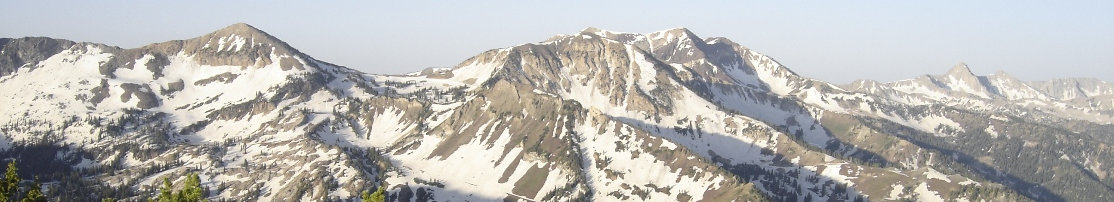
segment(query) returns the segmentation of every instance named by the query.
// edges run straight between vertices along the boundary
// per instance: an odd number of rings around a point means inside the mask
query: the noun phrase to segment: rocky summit
[[[685,27],[644,34],[590,28],[544,41],[488,50],[449,68],[432,68],[404,75],[369,74],[316,59],[273,36],[246,24],[235,24],[196,38],[158,43],[132,49],[43,37],[0,39],[0,129],[0,159],[16,162],[22,179],[37,179],[49,199],[60,201],[92,201],[106,199],[142,201],[158,197],[166,182],[178,190],[195,178],[209,201],[325,201],[362,199],[364,192],[382,189],[388,201],[978,201],[1114,201],[1114,84],[1094,79],[1060,79],[1048,81],[1022,81],[1002,72],[987,76],[974,75],[964,63],[944,73],[891,82],[864,80],[840,85],[801,76],[769,57],[722,37],[701,38]]]

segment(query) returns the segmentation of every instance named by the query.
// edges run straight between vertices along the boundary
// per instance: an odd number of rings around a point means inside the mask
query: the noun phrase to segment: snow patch
[[[947,182],[951,182],[951,181],[946,174],[941,173],[934,169],[930,168],[928,168],[925,172],[925,176],[929,179],[936,179],[941,180]]]
[[[997,131],[995,129],[994,125],[989,125],[984,131],[989,135],[995,138],[997,138],[999,135]]]
[[[936,202],[942,202],[945,200],[935,192],[928,190],[929,186],[927,182],[923,182],[915,188],[914,191],[917,195],[917,201]]]

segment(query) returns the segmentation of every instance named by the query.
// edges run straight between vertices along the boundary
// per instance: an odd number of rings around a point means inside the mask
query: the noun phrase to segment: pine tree
[[[160,187],[160,194],[157,201],[160,202],[172,202],[177,201],[173,193],[173,186],[171,182],[168,177],[164,177],[163,180],[163,185],[161,189]]]
[[[33,185],[34,186],[29,188],[21,202],[44,202],[47,200],[46,199],[41,189],[41,185],[42,186],[37,177],[36,178]]]
[[[168,177],[163,179],[163,185],[160,189],[160,194],[157,200],[152,200],[150,201],[167,202],[193,202],[206,201],[202,187],[200,185],[200,179],[197,173],[189,173],[184,183],[182,189],[174,193],[173,186]]]
[[[21,180],[18,175],[15,161],[10,161],[6,170],[3,180],[0,180],[0,195],[2,195],[2,201],[10,201],[14,199],[18,192],[19,184]]]
[[[8,189],[8,184],[6,180],[0,179],[0,201],[8,201],[11,194],[9,193],[11,193]]]
[[[202,190],[200,186],[200,180],[198,175],[194,173],[190,173],[185,182],[183,189],[180,193],[180,199],[186,201],[201,201],[204,197],[202,194]]]
[[[377,190],[377,191],[373,193],[368,194],[370,193],[367,191],[363,191],[361,196],[362,200],[362,202],[383,202],[385,201],[385,197],[384,190],[383,186],[380,186]]]

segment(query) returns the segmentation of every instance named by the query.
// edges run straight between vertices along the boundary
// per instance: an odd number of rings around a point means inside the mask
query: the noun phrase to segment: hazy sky
[[[1114,82],[1114,1],[820,1],[798,2],[768,1],[721,1],[699,2],[675,1],[557,1],[508,1],[460,2],[395,1],[381,2],[349,1],[324,3],[320,1],[37,1],[0,1],[0,37],[45,36],[132,48],[151,43],[196,37],[237,22],[245,22],[276,36],[315,58],[373,73],[397,74],[433,67],[452,66],[485,50],[541,41],[558,34],[571,34],[590,26],[615,31],[645,33],[676,27],[687,27],[701,37],[722,36],[772,57],[802,75],[839,83],[861,78],[890,81],[926,74],[942,74],[958,62],[966,62],[976,74],[985,75],[1001,70],[1024,80],[1036,80],[1063,77],[1093,77]]]

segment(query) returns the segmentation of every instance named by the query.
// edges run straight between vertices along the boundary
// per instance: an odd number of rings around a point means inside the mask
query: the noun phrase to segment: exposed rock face
[[[66,40],[53,39],[44,37],[27,37],[18,39],[0,38],[0,47],[4,47],[0,51],[0,77],[11,74],[21,67],[33,67],[39,62],[64,50],[69,48],[76,43]]]
[[[405,75],[371,75],[313,59],[272,36],[246,24],[236,24],[197,38],[159,43],[133,49],[49,39],[0,39],[0,102],[18,107],[0,108],[1,156],[52,169],[32,169],[41,176],[80,176],[87,178],[48,177],[59,184],[98,184],[73,189],[88,195],[55,194],[59,198],[90,201],[104,197],[140,200],[152,193],[164,176],[178,182],[185,173],[199,173],[212,198],[248,201],[357,199],[359,192],[385,185],[390,199],[404,201],[514,201],[682,201],[951,200],[1100,200],[1111,197],[1114,190],[1093,187],[1112,187],[1110,141],[1111,93],[1098,81],[1023,82],[1003,74],[975,76],[966,65],[958,65],[946,74],[889,83],[862,80],[843,87],[800,76],[766,56],[723,38],[701,38],[684,27],[646,34],[614,32],[593,28],[539,42],[486,51],[451,68],[433,68]],[[31,154],[44,154],[43,158],[26,158]]]
[[[317,141],[312,134],[322,127],[310,107],[331,105],[310,103],[373,92],[370,88],[351,90],[328,86],[370,82],[352,70],[317,61],[294,50],[284,43],[246,24],[238,24],[198,38],[154,44],[134,49],[123,49],[102,45],[44,38],[3,39],[2,65],[5,70],[3,103],[25,107],[3,109],[3,133],[10,142],[5,148],[15,152],[52,145],[74,145],[55,148],[83,154],[75,157],[65,152],[59,158],[77,160],[23,159],[29,162],[55,162],[86,170],[58,169],[42,169],[41,177],[73,172],[87,176],[98,176],[96,186],[85,187],[81,193],[96,193],[98,189],[129,190],[108,195],[55,196],[68,199],[93,200],[102,197],[128,198],[147,196],[142,193],[158,186],[152,179],[163,177],[177,178],[187,172],[199,172],[206,178],[213,197],[246,200],[313,199],[342,197],[335,193],[358,193],[377,183],[383,168],[377,166],[375,151],[362,147],[342,147]],[[105,171],[127,174],[104,176]],[[89,183],[74,179],[64,183]],[[31,123],[55,123],[62,123],[25,125]]]
[[[1080,98],[1098,97],[1105,96],[1114,95],[1114,84],[1104,81],[1094,79],[1080,78],[1071,78],[1067,79],[1057,79],[1046,81],[1039,81],[1027,83],[1050,96],[1063,100],[1068,100]]]
[[[138,99],[138,104],[137,102],[136,107],[143,109],[149,109],[155,107],[159,105],[158,97],[154,95],[153,91],[145,86],[140,85],[131,83],[124,83],[119,85],[123,91],[120,98],[122,102],[126,103],[130,101],[133,97]]]

